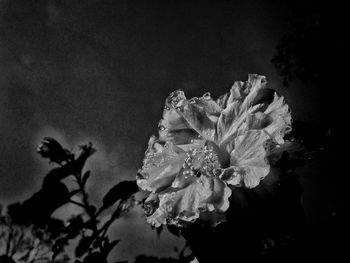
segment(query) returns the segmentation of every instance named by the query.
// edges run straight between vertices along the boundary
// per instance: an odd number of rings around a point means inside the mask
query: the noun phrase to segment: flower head
[[[74,159],[74,155],[68,150],[62,147],[61,144],[54,139],[50,137],[45,137],[41,143],[37,147],[37,152],[44,158],[48,158],[51,162],[60,164],[64,162],[68,162]]]
[[[152,136],[149,141],[142,168],[138,171],[137,182],[140,188],[151,193],[144,203],[147,208],[147,221],[156,226],[163,224],[170,224],[183,225],[194,221],[199,218],[203,220],[209,219],[214,225],[220,222],[229,206],[229,197],[233,187],[255,188],[270,171],[270,165],[267,158],[272,150],[284,143],[283,136],[290,130],[291,122],[291,117],[288,105],[284,103],[284,98],[272,90],[266,88],[266,81],[264,76],[250,74],[246,82],[235,82],[229,93],[224,94],[215,101],[208,92],[199,98],[187,99],[183,91],[175,91],[166,99],[163,117],[159,123],[159,137]]]

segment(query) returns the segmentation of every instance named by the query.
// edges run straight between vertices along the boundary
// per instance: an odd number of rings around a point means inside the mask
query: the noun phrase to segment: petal
[[[265,88],[267,82],[265,76],[263,76],[255,74],[249,74],[248,76],[248,80],[244,88],[245,88],[243,92],[244,92],[246,96],[242,104],[240,109],[240,113],[247,112],[249,108],[251,108],[255,103],[258,97],[260,91]]]
[[[209,140],[215,140],[216,124],[219,116],[222,110],[220,106],[212,99],[209,93],[207,93],[201,97],[188,100],[186,98],[183,91],[174,91],[166,100],[166,104],[163,113],[163,119],[159,122],[160,129],[159,134],[161,139],[166,140],[172,140],[177,144],[184,144],[189,143],[190,140],[195,138],[200,135]]]
[[[259,93],[265,88],[266,82],[265,78],[266,77],[254,74],[249,74],[247,82],[236,82],[231,89],[226,108],[222,112],[219,118],[217,127],[218,141],[220,147],[226,147],[228,151],[232,151],[233,147],[228,144],[236,137],[246,131],[247,127],[247,123],[246,123],[248,116],[262,108],[263,104],[258,103],[260,98]]]
[[[166,130],[160,130],[159,133],[159,138],[162,140],[168,141],[172,141],[175,145],[183,145],[190,144],[192,140],[198,139],[199,135],[195,130],[191,129],[181,129],[177,130],[170,130],[172,131]]]
[[[226,211],[229,205],[228,197],[230,196],[231,191],[225,183],[218,179],[216,179],[202,176],[196,180],[185,188],[174,192],[168,192],[159,195],[160,200],[159,207],[153,215],[148,218],[149,222],[156,226],[162,224],[169,222],[191,222],[198,218],[199,218],[201,211],[217,211],[219,212]]]
[[[161,190],[171,185],[174,179],[180,170],[185,159],[186,155],[184,151],[180,148],[175,145],[171,142],[164,142],[157,140],[152,136],[149,143],[148,151],[147,149],[144,160],[142,169],[139,170],[138,176],[137,183],[140,188],[147,191],[156,192]]]
[[[206,202],[213,205],[216,211],[224,212],[228,209],[229,205],[229,203],[228,199],[231,195],[232,192],[231,189],[226,185],[227,184],[218,178],[214,178],[211,180],[212,184],[212,195],[206,200],[204,201]]]
[[[258,113],[249,114],[247,117],[247,129],[252,130],[259,130],[263,129],[272,124],[273,120],[271,116],[265,113],[261,112],[256,112]]]
[[[284,103],[284,98],[276,93],[275,92],[273,101],[264,112],[271,120],[271,124],[265,127],[265,131],[269,134],[274,141],[279,144],[282,144],[284,141],[283,136],[291,130],[291,114],[288,105]]]
[[[270,167],[271,166],[267,165],[263,167],[258,167],[252,166],[242,167],[237,170],[237,172],[239,175],[245,187],[249,188],[253,188],[259,185],[260,181],[268,175],[270,170]]]
[[[226,93],[222,95],[216,100],[217,105],[222,109],[222,110],[226,108],[228,99],[229,97],[229,93]]]
[[[270,167],[266,159],[267,154],[266,147],[267,142],[268,144],[269,136],[262,130],[250,130],[244,135],[237,137],[235,141],[235,148],[231,154],[232,177],[226,175],[227,179],[227,183],[232,184],[237,184],[243,183],[248,188],[252,188],[258,185],[261,179],[265,177],[269,173]]]
[[[216,140],[216,127],[219,116],[222,110],[220,106],[211,98],[209,94],[206,94],[199,98],[193,98],[190,100],[183,99],[179,100],[175,106],[178,111],[193,129],[197,131],[204,139],[214,141]]]

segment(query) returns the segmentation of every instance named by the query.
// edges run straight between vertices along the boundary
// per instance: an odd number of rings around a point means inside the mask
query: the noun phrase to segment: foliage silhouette
[[[32,238],[37,239],[46,244],[47,254],[44,258],[27,259],[23,257],[20,262],[41,262],[62,262],[67,259],[62,255],[70,240],[78,238],[79,242],[75,250],[76,261],[85,263],[94,262],[106,262],[108,255],[121,240],[110,240],[107,234],[110,227],[116,219],[129,211],[135,204],[134,195],[138,190],[135,181],[129,181],[121,182],[111,188],[103,198],[103,205],[99,208],[89,201],[89,194],[86,189],[86,185],[90,177],[91,171],[84,171],[85,162],[96,152],[91,143],[80,146],[78,155],[68,150],[53,138],[46,137],[37,148],[37,152],[55,166],[44,178],[41,189],[23,202],[9,205],[7,209],[7,216],[1,217],[0,228],[8,227],[0,237],[4,243],[10,243],[13,239],[13,231],[15,227],[19,229],[16,233],[21,236],[26,228],[32,230]],[[82,208],[83,213],[71,217],[65,226],[61,220],[51,218],[53,212],[66,203],[72,203]],[[13,259],[18,249],[15,245],[10,245],[6,250],[1,259],[3,261]],[[72,191],[72,186],[68,187],[68,176],[76,183]],[[26,255],[30,255],[34,249],[28,248]],[[109,207],[113,207],[113,213],[106,212]]]

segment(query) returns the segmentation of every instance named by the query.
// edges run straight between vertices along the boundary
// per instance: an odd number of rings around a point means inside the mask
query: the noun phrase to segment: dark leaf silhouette
[[[22,224],[27,225],[32,224],[41,225],[45,224],[50,217],[53,212],[58,208],[69,201],[69,192],[67,187],[63,182],[58,182],[55,184],[45,184],[42,189],[37,192],[31,197],[23,202],[22,204],[18,203],[13,204],[9,206],[8,212],[13,221],[18,224]]]
[[[53,246],[52,250],[54,254],[55,254],[61,251],[64,246],[68,244],[68,238],[64,238],[66,237],[57,239]]]
[[[177,263],[182,262],[177,259],[171,258],[158,258],[153,256],[149,256],[142,255],[138,256],[137,256],[135,260],[135,263],[169,263]],[[188,260],[184,262],[188,262],[191,260]]]
[[[62,180],[70,175],[74,174],[73,173],[72,165],[70,164],[68,164],[61,167],[55,168],[50,171],[45,177],[43,183],[43,187],[47,186],[48,185],[52,185]]]
[[[103,255],[101,253],[95,252],[91,254],[90,254],[85,258],[83,262],[86,263],[105,263],[107,262]]]
[[[62,232],[66,233],[69,238],[74,238],[79,235],[80,232],[84,226],[84,222],[81,216],[79,215],[69,220],[69,224],[64,228]]]
[[[40,190],[35,193],[27,200],[9,205],[7,211],[9,221],[2,216],[2,208],[0,204],[0,230],[2,229],[2,225],[16,224],[20,239],[23,226],[30,229],[35,240],[40,240],[49,251],[45,257],[37,257],[48,262],[68,262],[67,255],[63,253],[70,240],[80,236],[78,244],[75,248],[75,256],[82,259],[76,259],[75,263],[106,263],[106,259],[111,251],[121,240],[115,240],[109,241],[108,234],[109,228],[120,215],[133,207],[133,199],[130,198],[138,189],[135,181],[122,182],[113,187],[104,197],[102,207],[95,206],[89,199],[89,194],[85,187],[90,177],[90,171],[82,172],[87,159],[96,151],[90,143],[80,146],[80,152],[78,157],[64,148],[55,140],[51,138],[45,138],[42,144],[38,146],[38,153],[43,157],[59,165],[55,167],[45,176]],[[65,227],[62,221],[51,218],[52,214],[56,209],[70,202],[83,209],[82,214],[72,217]],[[118,200],[120,201],[108,220],[102,224],[100,215],[104,209],[113,205]],[[34,248],[33,243],[24,244],[28,249],[25,254],[20,255],[22,261],[28,261],[31,254]],[[82,198],[78,201],[71,199],[76,193]],[[2,257],[0,263],[4,262],[10,258]],[[8,246],[12,250],[18,250],[14,245]],[[69,183],[75,184],[72,191],[67,190],[72,188]],[[12,234],[5,237],[13,240]],[[70,176],[73,180],[63,180]],[[3,238],[1,230],[0,238]]]
[[[124,201],[130,197],[139,190],[137,186],[136,181],[123,181],[111,188],[103,198],[103,206],[106,208],[113,205],[113,204],[119,200]]]
[[[76,248],[75,253],[76,257],[80,257],[86,253],[89,249],[92,244],[92,243],[94,240],[95,239],[91,236],[87,237],[83,237],[80,241],[77,247]]]
[[[119,240],[114,240],[111,242],[105,242],[104,249],[103,248],[103,253],[106,255],[108,255],[113,248],[121,241]]]
[[[0,256],[0,263],[15,263],[15,262],[12,258],[7,256],[8,255],[4,255]]]
[[[84,166],[87,159],[96,152],[96,149],[94,149],[91,142],[89,142],[89,143],[85,145],[81,145],[80,148],[81,151],[79,155],[74,162],[73,172],[76,174],[81,172],[81,171]]]

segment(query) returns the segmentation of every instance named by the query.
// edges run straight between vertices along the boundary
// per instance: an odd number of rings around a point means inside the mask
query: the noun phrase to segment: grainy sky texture
[[[235,80],[245,80],[248,73],[266,74],[271,86],[280,89],[281,84],[270,61],[274,54],[277,42],[284,29],[283,5],[278,7],[278,1],[263,2],[257,1],[224,1],[220,2],[164,1],[105,1],[2,0],[0,4],[0,66],[1,134],[0,199],[15,199],[23,196],[37,186],[42,161],[34,155],[34,146],[43,136],[52,134],[64,139],[68,147],[79,141],[93,140],[104,159],[109,162],[110,168],[103,167],[107,172],[101,176],[101,180],[115,180],[119,177],[132,177],[140,165],[149,135],[155,133],[166,96],[175,89],[182,89],[190,96],[199,96],[207,90],[217,96],[228,90]]]
[[[311,91],[303,91],[304,96],[298,96],[299,89],[288,90],[284,88],[270,60],[274,56],[276,44],[287,28],[288,7],[280,1],[187,1],[37,0],[0,0],[0,202],[13,202],[29,196],[40,187],[40,182],[48,168],[35,153],[35,146],[43,136],[52,136],[61,141],[69,148],[81,142],[93,141],[98,151],[90,164],[95,176],[91,187],[97,197],[111,185],[122,179],[133,179],[141,163],[148,139],[156,130],[166,96],[175,89],[183,89],[189,97],[199,96],[208,90],[215,97],[227,91],[235,80],[246,80],[248,73],[256,73],[266,75],[270,86],[284,94],[296,117],[301,119],[320,118],[313,102],[317,100],[317,95]],[[172,247],[165,241],[156,245],[154,235],[148,228],[141,240],[148,246],[139,252],[172,251]],[[138,240],[129,233],[129,245]],[[140,218],[131,222],[141,229]],[[126,242],[125,255],[131,250]]]

